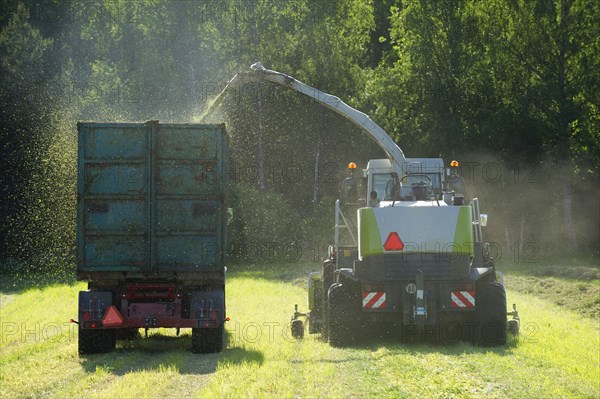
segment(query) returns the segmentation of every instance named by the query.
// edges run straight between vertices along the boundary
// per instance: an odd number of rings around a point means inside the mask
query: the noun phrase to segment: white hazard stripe
[[[384,291],[375,291],[371,292],[362,292],[363,298],[363,309],[383,309],[387,307],[386,294]]]
[[[456,304],[456,306],[463,308],[467,306],[462,302],[462,300],[457,297],[454,293],[453,291],[451,294],[451,299],[454,304]]]
[[[363,308],[367,306],[367,305],[371,300],[377,293],[378,292],[371,292],[363,298]]]
[[[473,308],[475,305],[475,301],[474,292],[465,290],[466,291],[451,291],[451,306],[461,308]]]
[[[468,292],[470,291],[461,291],[461,294],[469,301],[471,305],[474,305],[475,303],[475,298]]]
[[[372,307],[373,308],[379,308],[386,300],[386,295],[384,292],[383,294]]]

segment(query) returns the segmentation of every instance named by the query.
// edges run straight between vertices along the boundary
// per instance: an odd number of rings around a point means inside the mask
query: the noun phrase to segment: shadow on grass
[[[518,346],[518,337],[511,334],[507,334],[507,340],[505,345],[497,346],[479,346],[467,341],[455,339],[450,340],[441,338],[437,336],[420,333],[407,336],[395,336],[391,334],[380,333],[370,338],[362,337],[351,347],[355,349],[360,349],[375,352],[383,348],[392,350],[391,354],[400,352],[412,355],[437,353],[449,356],[457,356],[488,353],[492,353],[502,356],[512,355],[513,350]]]
[[[130,373],[149,371],[161,372],[168,371],[180,374],[191,374],[202,375],[215,373],[218,365],[226,366],[241,364],[263,364],[265,355],[259,351],[236,347],[231,348],[225,347],[220,353],[197,354],[191,352],[191,334],[185,334],[179,337],[155,333],[146,338],[140,338],[129,341],[118,341],[116,350],[110,353],[89,355],[81,355],[80,359],[83,368],[89,373],[94,373],[100,369],[115,375],[120,376]]]
[[[236,365],[245,364],[249,364],[262,365],[264,362],[264,355],[262,352],[255,350],[250,350],[246,348],[235,347],[231,348],[228,348],[223,351],[219,360],[219,364],[225,367]]]
[[[500,356],[512,356],[518,340],[516,337],[509,337],[505,346],[493,347],[482,347],[463,342],[448,344],[450,343],[424,343],[404,342],[400,339],[395,339],[389,338],[374,338],[368,341],[364,340],[340,349],[343,350],[345,355],[341,357],[337,355],[330,357],[325,356],[319,359],[320,363],[338,364],[342,365],[347,363],[364,362],[365,356],[358,351],[364,351],[369,352],[374,359],[378,360],[386,357],[395,356],[428,356],[434,354],[448,356],[449,358],[467,356],[493,354]],[[300,359],[294,359],[289,362],[295,364],[304,364],[306,360]]]
[[[349,358],[343,359],[335,358],[329,362],[334,363],[341,363],[353,361],[352,354],[353,350],[366,351],[374,354],[382,350],[382,356],[402,354],[413,355],[442,354],[448,356],[459,356],[492,353],[501,356],[510,356],[519,345],[519,337],[507,332],[506,345],[494,346],[477,346],[466,337],[460,339],[456,337],[449,339],[440,333],[434,334],[432,329],[427,332],[412,330],[402,333],[401,331],[382,327],[363,330],[353,343],[337,348],[340,350],[351,349]],[[324,342],[318,335],[317,340]]]

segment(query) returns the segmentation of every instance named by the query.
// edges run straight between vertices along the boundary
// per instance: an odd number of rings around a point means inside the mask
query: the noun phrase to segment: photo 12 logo
[[[38,343],[53,340],[64,340],[65,338],[70,342],[75,341],[75,335],[76,325],[69,322],[58,323],[58,322],[33,323],[23,322],[19,323],[15,322],[1,322],[1,340],[3,344],[14,341],[19,341],[22,343]]]
[[[536,176],[536,170],[530,167],[526,167],[518,164],[508,165],[501,162],[490,162],[462,161],[457,168],[456,174],[464,179],[467,183],[477,183],[481,182],[490,183],[510,182],[515,183],[524,183],[533,184],[538,183]]]
[[[336,184],[342,181],[344,177],[343,170],[337,163],[331,162],[324,162],[318,165],[317,171],[312,165],[308,166],[300,161],[292,160],[286,163],[280,162],[266,162],[261,166],[255,164],[242,166],[234,164],[232,168],[230,168],[228,177],[230,182],[239,183],[252,184],[262,180],[269,185],[275,184],[280,185],[304,184],[308,183],[312,184],[327,185]]]
[[[261,323],[255,322],[241,323],[237,322],[228,324],[227,330],[228,334],[228,339],[230,344],[245,343],[257,343],[261,342],[274,343],[278,340],[283,340],[290,343],[295,342],[291,332],[291,323],[285,323],[265,321]]]
[[[238,261],[256,263],[260,262],[271,263],[279,262],[290,263],[297,263],[303,261],[319,263],[328,249],[329,244],[312,241],[295,241],[283,242],[269,241],[259,242],[257,241],[230,245],[226,253],[228,260],[233,262]]]

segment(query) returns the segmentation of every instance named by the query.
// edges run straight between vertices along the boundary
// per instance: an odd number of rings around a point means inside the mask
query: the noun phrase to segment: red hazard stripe
[[[475,306],[475,295],[474,291],[451,291],[451,307],[466,308],[471,308]]]
[[[362,292],[363,304],[363,308],[367,309],[371,309],[371,308],[375,309],[386,308],[387,304],[386,297],[386,292]]]

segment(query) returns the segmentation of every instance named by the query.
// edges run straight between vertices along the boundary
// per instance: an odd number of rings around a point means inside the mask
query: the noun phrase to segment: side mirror
[[[363,190],[363,186],[362,182],[360,178],[349,177],[344,180],[342,184],[340,196],[340,202],[345,205],[357,205],[360,203],[364,203],[365,201]]]
[[[480,214],[480,224],[483,228],[484,227],[487,225],[488,215],[486,214]]]

